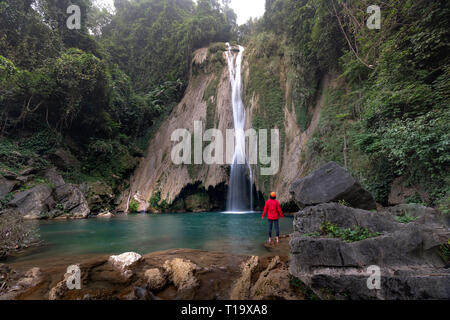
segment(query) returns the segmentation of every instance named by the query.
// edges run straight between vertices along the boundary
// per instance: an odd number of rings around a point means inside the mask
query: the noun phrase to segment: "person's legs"
[[[275,220],[274,222],[275,224],[276,238],[277,244],[279,241],[279,220]]]
[[[268,219],[269,235],[269,242],[271,242],[272,234],[272,230],[273,220]]]

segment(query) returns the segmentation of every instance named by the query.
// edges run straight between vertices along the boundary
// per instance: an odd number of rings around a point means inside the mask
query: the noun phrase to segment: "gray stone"
[[[55,165],[58,169],[62,170],[67,171],[72,169],[79,170],[80,166],[80,164],[78,160],[72,155],[67,151],[61,148],[59,148],[56,150],[47,156],[48,157],[51,163]]]
[[[9,180],[4,178],[0,178],[0,200],[4,198],[7,194],[14,190],[14,189],[19,183],[18,181],[14,180]]]
[[[333,162],[331,162],[314,171],[311,175],[298,180],[293,183],[290,188],[290,192],[294,199],[297,205],[301,208],[308,206],[313,206],[322,203],[337,202],[344,199],[351,207],[371,210],[376,208],[376,203],[371,194],[360,185],[345,169]]]
[[[323,298],[331,297],[341,299],[450,299],[450,271],[443,268],[444,264],[438,254],[439,244],[446,243],[450,235],[450,230],[442,222],[442,218],[436,210],[416,205],[403,205],[388,209],[383,212],[372,212],[347,207],[334,203],[329,203],[306,208],[296,214],[294,220],[294,231],[290,241],[291,255],[290,272],[309,286],[317,294]],[[311,233],[319,231],[321,224],[326,221],[343,228],[358,226],[367,228],[372,232],[380,232],[382,235],[355,242],[349,243],[333,238],[311,236]],[[379,266],[381,270],[381,290],[368,290],[367,280],[371,274],[367,268],[373,265]],[[415,221],[405,224],[396,221],[394,216],[406,214],[416,217]]]
[[[55,200],[58,204],[62,205],[63,210],[68,213],[75,218],[85,218],[89,216],[90,210],[87,202],[83,194],[79,188],[75,185],[71,184],[65,184],[56,188],[54,191]]]
[[[34,168],[30,167],[32,168],[27,168],[21,171],[20,174],[22,176],[26,176],[36,174],[38,170],[35,168]]]
[[[52,197],[52,190],[46,185],[40,185],[33,188],[16,194],[13,199],[9,202],[7,206],[16,210],[27,219],[38,219],[43,217],[50,209],[50,208],[54,206],[54,201]]]
[[[52,168],[46,172],[45,176],[53,186],[55,188],[61,187],[61,186],[65,185],[65,182],[61,175],[57,172],[56,168]]]
[[[379,290],[372,290],[368,288],[367,283],[370,273],[363,269],[346,269],[344,273],[340,268],[318,268],[311,274],[308,283],[312,290],[323,298],[327,298],[343,300],[370,300],[374,299],[391,300],[416,300],[433,299],[448,300],[450,296],[450,270],[438,270],[425,267],[419,270],[404,268],[406,269],[400,271],[389,268],[381,268],[381,281]]]
[[[6,172],[5,172],[2,174],[4,178],[8,179],[9,180],[15,180],[17,178],[17,174],[16,174],[12,172],[8,171]]]

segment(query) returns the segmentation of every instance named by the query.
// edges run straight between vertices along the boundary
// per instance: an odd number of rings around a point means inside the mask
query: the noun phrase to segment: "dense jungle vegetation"
[[[267,0],[265,18],[240,27],[240,36],[249,48],[250,70],[257,70],[250,81],[262,97],[262,110],[256,118],[267,125],[279,127],[283,120],[272,111],[273,103],[284,104],[284,93],[280,91],[280,77],[287,77],[293,81],[292,97],[299,125],[303,131],[309,127],[313,111],[320,92],[320,82],[329,74],[335,81],[325,91],[325,99],[318,127],[308,145],[302,160],[311,170],[328,161],[335,161],[349,168],[373,194],[378,202],[385,205],[394,180],[400,176],[404,187],[414,187],[418,192],[406,201],[436,206],[448,214],[450,190],[449,166],[450,162],[450,57],[450,28],[449,23],[450,5],[449,1],[384,1],[380,4],[382,17],[380,30],[370,29],[365,25],[369,15],[366,10],[374,1],[310,0]],[[288,70],[287,75],[282,70],[283,63]]]
[[[145,152],[148,137],[156,130],[159,120],[169,113],[174,104],[181,99],[187,83],[192,51],[213,42],[229,40],[236,29],[236,16],[227,4],[223,5],[216,0],[143,0],[135,1],[115,0],[115,14],[99,9],[89,0],[27,0],[7,1],[1,0],[0,8],[0,170],[16,171],[30,164],[30,158],[37,165],[46,166],[46,156],[61,146],[82,162],[80,170],[68,168],[65,177],[76,182],[93,179],[102,179],[115,187],[130,174],[136,165],[136,157]],[[73,3],[81,8],[81,30],[70,30],[66,27],[67,9]]]

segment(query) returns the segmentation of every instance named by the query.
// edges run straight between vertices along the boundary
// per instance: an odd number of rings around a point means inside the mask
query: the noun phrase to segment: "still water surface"
[[[131,251],[145,254],[157,251],[180,248],[227,252],[237,254],[250,254],[259,255],[267,252],[263,244],[267,237],[267,219],[261,220],[261,213],[231,214],[216,212],[198,213],[150,215],[146,214],[117,216],[112,219],[93,218],[85,220],[59,221],[45,221],[39,223],[39,232],[44,245],[16,259],[18,261],[93,254],[118,254]],[[287,234],[292,233],[292,218],[280,219],[280,234]]]

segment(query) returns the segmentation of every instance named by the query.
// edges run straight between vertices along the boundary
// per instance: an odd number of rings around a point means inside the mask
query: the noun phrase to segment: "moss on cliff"
[[[253,109],[252,121],[252,125],[255,130],[266,129],[268,132],[269,143],[268,148],[269,155],[272,152],[270,142],[270,129],[279,129],[280,133],[280,163],[282,162],[283,150],[285,146],[285,139],[286,135],[285,128],[285,117],[284,106],[286,105],[285,96],[285,84],[282,80],[282,68],[283,60],[282,47],[278,49],[278,45],[268,46],[271,48],[258,48],[258,41],[251,43],[247,51],[246,57],[249,67],[248,79],[245,79],[245,86],[243,95],[244,103],[248,109],[251,104],[251,100],[254,96],[258,98],[258,103],[257,107]],[[271,185],[271,176],[256,175],[258,187],[266,194],[269,192]]]

